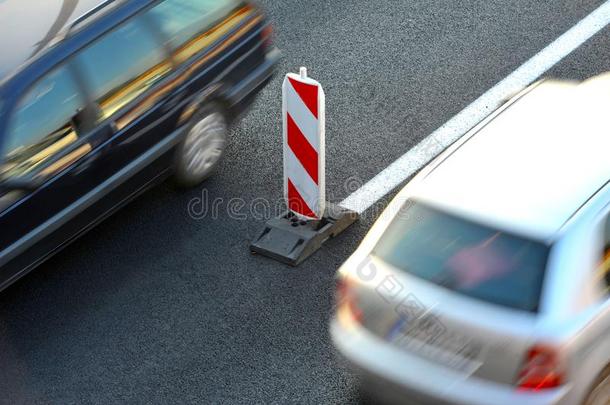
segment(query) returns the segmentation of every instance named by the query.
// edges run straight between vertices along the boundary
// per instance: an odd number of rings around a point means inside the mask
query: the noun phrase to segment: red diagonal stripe
[[[318,152],[314,149],[298,127],[289,113],[287,113],[287,139],[288,145],[314,182],[318,185]]]
[[[305,104],[315,117],[317,120],[318,116],[318,86],[304,83],[289,77],[289,80],[292,86],[299,95]]]
[[[288,206],[290,210],[296,213],[312,218],[318,218],[318,216],[313,212],[309,206],[302,197],[290,179],[288,179]]]

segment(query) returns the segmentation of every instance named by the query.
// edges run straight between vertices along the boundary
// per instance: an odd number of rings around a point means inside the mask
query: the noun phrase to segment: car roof
[[[508,231],[547,241],[553,240],[566,222],[610,179],[610,137],[607,132],[610,121],[610,74],[606,74],[581,83],[550,81],[543,82],[508,107],[458,148],[427,175],[416,192],[416,197],[448,210]]]
[[[76,20],[80,16],[104,2],[103,0],[5,0],[0,2],[0,55],[0,82],[15,71],[23,64],[44,49],[55,37]]]

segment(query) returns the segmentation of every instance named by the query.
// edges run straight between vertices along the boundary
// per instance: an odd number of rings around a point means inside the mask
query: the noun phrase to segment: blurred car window
[[[175,52],[174,56],[178,63],[182,63],[211,44],[216,37],[211,29],[213,25],[227,15],[231,10],[237,6],[237,2],[233,0],[165,0],[148,12],[168,39],[168,46]]]
[[[597,272],[598,276],[598,280],[602,282],[606,295],[610,294],[610,216],[605,219],[604,230],[603,251],[601,255],[601,261]]]
[[[467,221],[432,208],[418,202],[408,201],[401,211],[382,237],[372,253],[389,263],[409,273],[436,284],[468,296],[508,307],[535,312],[538,306],[549,248],[543,244],[525,239]]]
[[[120,26],[92,44],[77,56],[77,62],[92,95],[99,105],[102,113],[101,119],[106,119],[138,97],[164,77],[171,71],[172,65],[166,58],[161,45],[157,43],[153,34],[141,20],[136,18]]]
[[[16,108],[12,115],[4,149],[4,154],[0,168],[0,176],[4,178],[23,176],[29,174],[57,155],[78,140],[75,118],[85,107],[85,102],[70,72],[64,66],[54,70],[35,84],[18,103]]]

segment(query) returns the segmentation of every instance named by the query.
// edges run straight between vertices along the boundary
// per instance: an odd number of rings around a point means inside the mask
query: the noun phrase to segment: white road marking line
[[[395,188],[495,110],[503,100],[518,92],[533,82],[569,54],[610,23],[610,0],[608,0],[545,48],[439,128],[340,203],[342,206],[361,213]]]

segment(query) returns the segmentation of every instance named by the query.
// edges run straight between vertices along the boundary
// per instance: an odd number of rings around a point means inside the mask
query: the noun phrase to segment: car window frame
[[[5,140],[7,136],[6,131],[8,127],[8,123],[14,100],[12,99],[5,98],[1,92],[0,95],[0,151],[0,164],[4,156]]]

